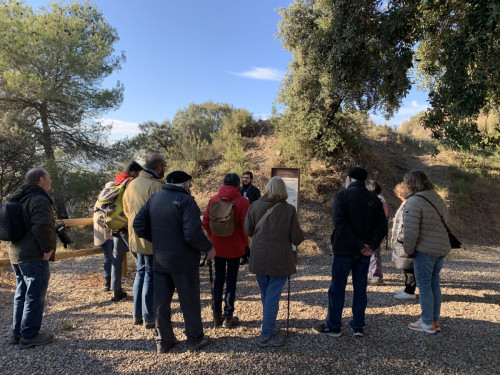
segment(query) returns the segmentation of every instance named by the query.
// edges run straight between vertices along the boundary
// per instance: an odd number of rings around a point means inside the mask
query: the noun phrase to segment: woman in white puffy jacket
[[[435,190],[432,182],[424,172],[417,170],[412,170],[403,178],[411,193],[406,203],[403,215],[404,227],[404,240],[403,244],[405,253],[414,257],[414,270],[419,293],[421,309],[421,317],[415,322],[408,325],[410,329],[433,334],[440,329],[439,321],[441,305],[440,272],[443,266],[444,258],[451,248],[447,232],[441,220],[440,214],[446,222],[448,214],[445,203]]]

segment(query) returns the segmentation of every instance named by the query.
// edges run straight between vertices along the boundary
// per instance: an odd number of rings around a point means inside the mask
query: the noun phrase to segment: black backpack
[[[23,238],[27,234],[28,230],[23,214],[22,206],[22,202],[29,197],[37,194],[42,195],[40,192],[33,192],[24,196],[19,200],[8,201],[0,205],[0,241],[17,241]]]

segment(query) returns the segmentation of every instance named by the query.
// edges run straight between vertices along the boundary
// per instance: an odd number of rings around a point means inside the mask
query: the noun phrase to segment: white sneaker
[[[416,299],[416,295],[414,294],[409,294],[403,291],[403,292],[396,295],[394,295],[394,298],[401,300],[414,300]]]
[[[396,291],[395,290],[394,295],[397,295],[405,292],[405,289],[403,289],[401,290]]]
[[[433,334],[436,332],[435,329],[434,322],[429,325],[425,324],[420,318],[416,322],[408,324],[408,328],[412,330],[424,332],[431,334]]]

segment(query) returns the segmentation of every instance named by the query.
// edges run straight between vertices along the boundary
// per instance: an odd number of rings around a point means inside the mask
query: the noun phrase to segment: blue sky
[[[289,4],[292,0],[183,0],[179,1],[159,0],[96,0],[96,4],[110,24],[117,29],[120,39],[115,46],[116,51],[125,51],[127,60],[120,70],[104,81],[104,86],[111,86],[119,79],[125,86],[124,101],[119,109],[105,114],[105,123],[113,122],[112,139],[136,135],[138,130],[137,124],[151,120],[159,122],[172,119],[177,111],[186,107],[191,103],[202,103],[209,100],[222,103],[228,103],[238,108],[245,108],[257,118],[266,118],[270,116],[274,100],[276,99],[280,81],[286,71],[291,55],[283,49],[279,40],[275,38],[280,17],[276,9]],[[400,110],[388,123],[397,125],[426,108],[427,95],[414,89],[405,100]],[[26,3],[35,8],[49,1],[30,0]],[[377,123],[386,123],[382,116],[372,116]]]

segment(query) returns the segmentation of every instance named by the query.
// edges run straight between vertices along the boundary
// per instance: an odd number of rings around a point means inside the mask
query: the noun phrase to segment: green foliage
[[[419,9],[423,39],[418,47],[418,71],[422,78],[423,85],[429,89],[430,109],[423,118],[423,125],[432,131],[434,137],[444,144],[456,149],[469,149],[473,147],[480,149],[494,148],[500,144],[500,128],[498,120],[485,131],[479,131],[477,120],[481,112],[500,108],[500,46],[498,42],[500,35],[500,4],[496,1],[452,0],[454,1],[431,1],[421,2]]]
[[[207,161],[211,159],[210,150],[210,145],[208,141],[201,136],[201,134],[191,133],[186,133],[181,137],[179,137],[173,146],[170,146],[166,149],[165,154],[167,162],[167,166],[169,170],[182,170],[191,175],[197,176],[203,169],[207,167]]]
[[[293,59],[289,66],[289,70],[282,84],[278,101],[285,107],[284,115],[289,134],[295,131],[299,145],[308,145],[317,156],[327,157],[339,149],[349,147],[360,130],[350,114],[357,110],[364,112],[371,110],[380,110],[390,116],[400,105],[411,86],[407,73],[412,64],[414,38],[410,24],[415,13],[415,8],[403,1],[392,1],[344,0],[340,1],[324,0],[313,1],[295,0],[289,7],[280,9],[282,20],[279,24],[279,36],[285,49],[293,53]]]

